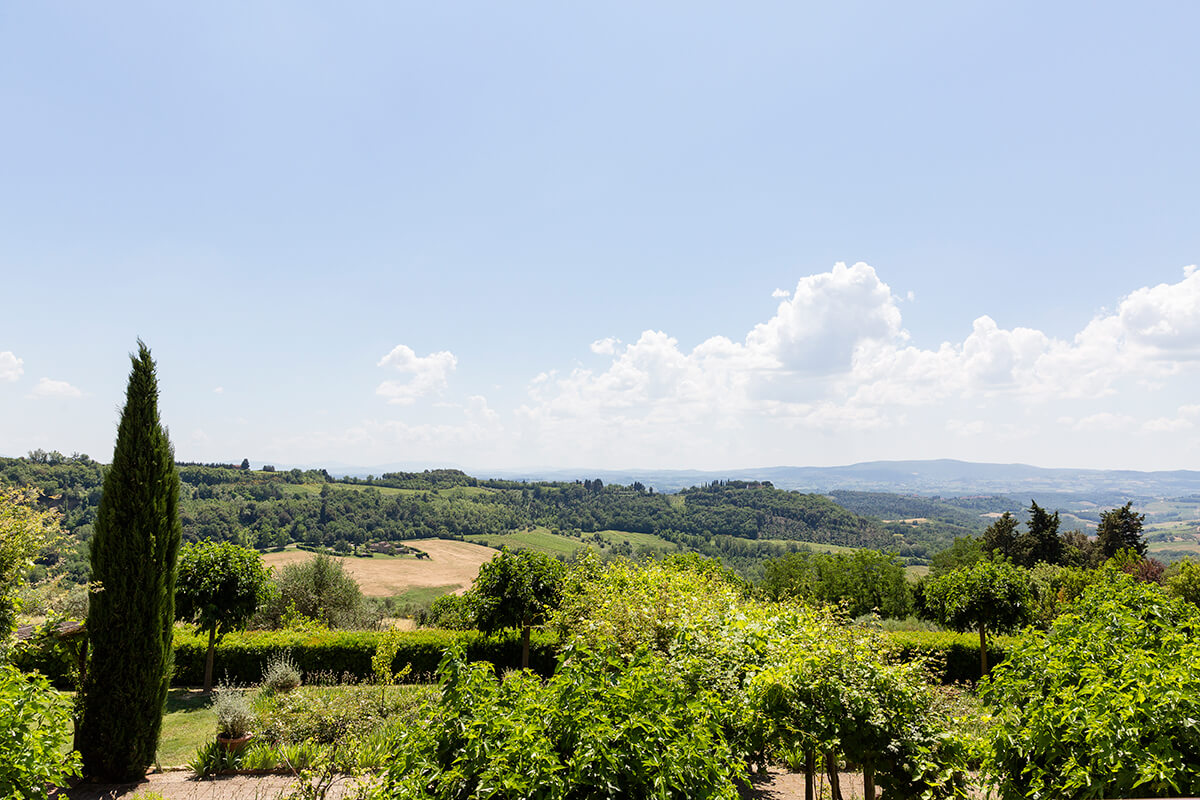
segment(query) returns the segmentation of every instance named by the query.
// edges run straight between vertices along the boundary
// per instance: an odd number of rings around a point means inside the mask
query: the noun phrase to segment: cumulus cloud
[[[924,424],[947,435],[1013,440],[1027,435],[1040,407],[1067,402],[1086,403],[1125,391],[1152,394],[1169,385],[1172,377],[1200,365],[1200,270],[1186,269],[1180,282],[1136,289],[1120,299],[1113,310],[1100,312],[1074,336],[1063,340],[1029,327],[1002,328],[989,314],[980,314],[961,338],[928,348],[911,344],[902,322],[898,298],[870,265],[860,263],[801,278],[793,291],[785,292],[772,317],[752,327],[741,341],[715,335],[688,350],[666,331],[648,330],[629,345],[612,338],[593,341],[591,352],[612,357],[602,369],[578,368],[568,373],[543,372],[529,384],[529,400],[516,417],[545,441],[568,440],[578,447],[614,448],[634,438],[647,449],[696,435],[701,441],[740,444],[750,429],[864,432],[899,431],[911,423],[904,409],[921,410]],[[1200,422],[1200,412],[1144,419],[1080,405],[1078,414],[1059,423],[1063,436],[1102,431],[1182,431]]]
[[[447,384],[449,374],[456,369],[457,358],[450,351],[440,351],[419,358],[412,349],[405,345],[398,345],[378,362],[378,366],[394,369],[409,377],[405,380],[386,380],[377,387],[376,394],[385,397],[389,403],[405,405],[411,404],[419,397],[444,390]]]
[[[772,298],[783,299],[789,298],[791,294],[790,290],[785,289],[781,288],[776,288],[772,293]]]
[[[613,355],[616,351],[617,347],[620,343],[620,340],[613,337],[596,340],[590,345],[590,349],[594,354],[603,355]]]
[[[23,375],[23,360],[17,357],[10,351],[0,352],[0,380],[11,381],[16,381]]]
[[[80,397],[84,394],[76,387],[65,381],[54,380],[42,377],[31,392],[29,396],[33,398],[49,398],[53,397],[70,398]]]

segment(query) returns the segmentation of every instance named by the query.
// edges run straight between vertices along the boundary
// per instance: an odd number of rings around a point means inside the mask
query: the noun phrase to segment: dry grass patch
[[[400,595],[415,589],[456,587],[454,591],[461,592],[471,585],[478,573],[480,566],[491,559],[497,550],[468,542],[436,539],[404,541],[405,545],[424,551],[429,555],[428,559],[382,557],[363,558],[353,557],[340,557],[347,571],[356,579],[365,595],[383,597]],[[289,549],[282,551],[263,554],[264,562],[277,569],[292,563],[301,563],[314,557],[313,553],[297,549]]]

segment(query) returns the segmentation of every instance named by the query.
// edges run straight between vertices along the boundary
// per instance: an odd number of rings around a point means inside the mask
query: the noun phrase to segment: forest
[[[982,532],[982,523],[971,529],[969,512],[948,513],[921,526],[883,521],[888,495],[868,496],[864,493],[808,494],[777,489],[768,482],[718,481],[665,495],[634,481],[632,485],[605,484],[599,479],[568,482],[526,482],[478,479],[455,469],[336,478],[324,470],[250,470],[246,464],[178,464],[181,485],[180,511],[185,541],[226,541],[263,550],[295,543],[343,552],[365,552],[375,543],[439,537],[500,536],[510,532],[538,528],[579,541],[602,530],[652,535],[679,549],[722,558],[737,570],[753,573],[764,562],[809,545],[876,549],[919,564],[949,545],[956,535]],[[75,583],[87,580],[87,549],[106,467],[85,455],[35,451],[22,458],[0,458],[0,482],[40,489],[42,504],[58,511],[70,539],[58,552],[43,554],[42,566],[58,565]],[[924,508],[930,502],[911,497],[907,502]]]

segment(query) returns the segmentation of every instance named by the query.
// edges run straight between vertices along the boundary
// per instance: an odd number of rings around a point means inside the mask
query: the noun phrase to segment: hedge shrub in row
[[[217,645],[215,656],[215,678],[238,684],[258,684],[268,659],[286,652],[310,681],[318,673],[325,673],[339,681],[344,675],[359,681],[373,678],[372,661],[381,631],[327,631],[323,632],[249,631],[229,633]],[[521,639],[516,630],[489,637],[476,631],[421,630],[405,632],[393,664],[393,672],[412,664],[411,676],[418,680],[433,675],[446,648],[459,642],[469,661],[489,661],[500,671],[521,666]],[[25,672],[39,671],[60,688],[70,688],[71,655],[62,647],[48,646],[48,638],[27,645],[15,652],[13,662]],[[208,638],[180,625],[174,636],[175,672],[173,686],[201,685]],[[553,672],[558,648],[557,636],[535,631],[530,642],[530,667],[545,677]]]

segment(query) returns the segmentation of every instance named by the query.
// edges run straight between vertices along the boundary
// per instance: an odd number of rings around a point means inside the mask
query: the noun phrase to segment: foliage
[[[828,763],[835,763],[839,754],[871,771],[886,796],[952,797],[965,795],[964,749],[961,743],[942,729],[932,709],[933,698],[921,663],[896,661],[881,639],[850,628],[823,625],[798,629],[792,643],[749,681],[751,703],[760,713],[767,728],[767,739],[780,749],[827,755]]]
[[[300,563],[285,566],[277,579],[277,590],[266,613],[268,622],[276,627],[280,627],[284,614],[289,610],[333,628],[373,627],[379,620],[370,616],[359,585],[346,569],[342,560],[319,552],[313,558]]]
[[[1147,546],[1142,537],[1145,516],[1132,511],[1132,501],[1128,501],[1124,506],[1101,513],[1101,520],[1097,528],[1097,543],[1104,559],[1111,558],[1122,550],[1134,550],[1140,557],[1146,554]]]
[[[1140,556],[1134,549],[1122,549],[1106,562],[1141,582],[1162,584],[1166,565],[1156,559]]]
[[[214,692],[213,708],[216,716],[218,733],[227,738],[239,738],[250,732],[255,722],[255,716],[250,702],[242,691],[229,685],[220,685]]]
[[[387,687],[399,682],[411,672],[412,668],[411,662],[402,669],[395,672],[393,665],[396,655],[403,643],[404,633],[395,629],[384,632],[379,638],[375,653],[371,662],[375,680],[380,686],[380,712],[385,708]]]
[[[855,617],[874,612],[886,618],[905,618],[912,612],[912,597],[903,566],[895,557],[869,550],[860,550],[850,554],[831,554],[799,552],[765,562],[760,588],[771,598],[795,597],[814,602],[842,605],[848,615]]]
[[[225,680],[251,685],[261,680],[265,665],[272,659],[285,654],[290,656],[309,684],[319,672],[340,676],[345,674],[356,680],[367,680],[373,677],[372,661],[383,631],[327,631],[323,632],[248,631],[229,633],[215,649]],[[415,678],[432,675],[447,648],[457,643],[465,649],[470,659],[489,661],[501,669],[520,666],[522,643],[519,634],[484,635],[476,631],[417,630],[401,632],[397,637],[401,642],[392,666],[394,672],[411,662]],[[187,629],[176,635],[176,684],[181,685],[200,685],[203,676],[207,642]],[[558,640],[551,634],[535,632],[531,640],[531,665],[540,673],[548,675],[555,662]]]
[[[16,616],[21,608],[18,592],[35,557],[43,548],[51,546],[61,535],[58,513],[53,510],[41,510],[37,508],[38,492],[33,489],[0,487],[0,659],[4,656],[10,636],[16,625]]]
[[[1191,559],[1186,559],[1173,565],[1173,568],[1166,577],[1166,584],[1171,594],[1200,608],[1200,563]]]
[[[204,690],[208,691],[212,683],[213,650],[217,636],[244,626],[262,602],[269,598],[271,586],[270,573],[256,552],[227,542],[210,542],[186,544],[180,551],[176,589],[176,608],[179,619],[195,623],[197,630],[209,632],[209,652],[206,658]]]
[[[449,651],[439,668],[443,696],[431,721],[400,733],[393,744],[392,761],[377,796],[397,799],[575,797],[737,798],[734,782],[741,777],[742,767],[730,750],[710,709],[720,704],[716,697],[689,689],[665,665],[661,658],[643,649],[626,658],[611,651],[603,652],[569,648],[555,673],[545,685],[529,672],[514,673],[501,683],[489,665],[468,664],[460,651]]]
[[[978,637],[949,631],[892,631],[881,633],[882,638],[887,641],[899,661],[911,661],[926,664],[931,678],[944,685],[959,683],[973,683],[981,677]],[[1011,639],[1006,636],[993,636],[988,638],[988,663],[997,663],[1006,658]]]
[[[1045,633],[1028,629],[1010,649],[1009,659],[998,666],[980,688],[984,699],[995,707],[999,723],[992,737],[991,769],[995,772],[1003,799],[1046,797],[1182,796],[1200,794],[1200,721],[1200,610],[1166,595],[1160,587],[1138,582],[1110,567]]]
[[[929,561],[930,575],[934,577],[957,568],[970,566],[984,557],[984,542],[982,538],[977,536],[966,536],[956,538],[950,547],[934,555]]]
[[[1045,629],[1071,603],[1075,600],[1094,579],[1094,572],[1076,567],[1056,566],[1040,564],[1029,571],[1032,609],[1031,622]]]
[[[696,569],[685,563],[649,562],[640,564],[618,559],[602,566],[593,558],[580,562],[568,576],[562,603],[550,623],[563,636],[596,646],[610,640],[620,652],[630,656],[642,647],[666,653],[680,631],[703,620],[719,620],[734,608],[740,597],[740,591],[717,573]]]
[[[261,686],[266,694],[285,693],[293,690],[300,686],[302,680],[300,672],[290,654],[282,653],[269,658],[264,669]]]
[[[1063,547],[1058,531],[1060,521],[1058,510],[1052,515],[1032,500],[1029,511],[1030,517],[1027,523],[1027,531],[1018,542],[1019,554],[1014,560],[1022,566],[1033,566],[1042,562],[1053,564],[1060,564]]]
[[[1005,561],[981,560],[970,567],[957,569],[926,582],[923,589],[924,613],[929,617],[960,632],[972,629],[979,630],[980,636],[981,672],[987,673],[987,632],[1003,633],[1012,631],[1029,621],[1032,613],[1028,572]]]
[[[259,740],[277,743],[309,741],[325,743],[363,739],[392,724],[402,727],[410,726],[425,715],[436,691],[432,686],[407,686],[389,692],[385,703],[381,706],[377,687],[366,685],[323,687],[308,685],[286,694],[261,695],[256,702]]]
[[[139,353],[131,358],[133,363],[111,468],[106,475],[91,545],[92,576],[102,587],[92,595],[88,621],[91,657],[82,691],[82,716],[77,740],[87,774],[116,781],[139,777],[154,759],[171,672],[176,563],[181,533],[178,511],[179,484],[172,449],[158,412],[158,391],[154,363],[146,346],[139,341]]]
[[[418,612],[417,621],[420,626],[446,629],[451,630],[466,630],[475,628],[474,610],[471,598],[464,595],[448,594],[434,599],[430,605],[428,611]]]
[[[1011,560],[1016,560],[1020,557],[1019,536],[1017,530],[1018,520],[1009,512],[1005,511],[986,528],[983,537],[983,549],[993,557],[1001,557]]]
[[[68,778],[79,773],[78,753],[67,752],[71,732],[70,704],[49,686],[48,682],[40,676],[26,676],[10,665],[0,665],[0,796],[7,798],[46,798],[48,785],[63,786]]]
[[[566,566],[561,562],[545,554],[527,550],[512,551],[505,548],[488,562],[482,565],[469,593],[477,627],[484,632],[493,632],[508,628],[520,628],[525,646],[522,667],[528,667],[528,644],[532,626],[543,624],[561,601]]]

